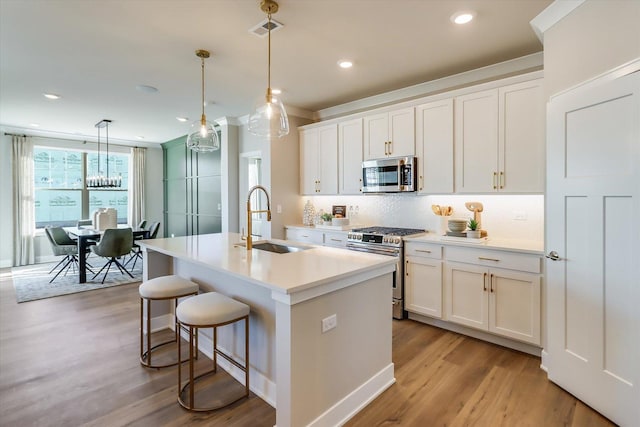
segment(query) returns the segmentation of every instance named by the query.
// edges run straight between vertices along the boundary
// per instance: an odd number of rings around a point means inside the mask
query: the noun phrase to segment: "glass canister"
[[[303,225],[308,226],[313,226],[315,221],[315,208],[309,199],[306,201],[303,211]]]

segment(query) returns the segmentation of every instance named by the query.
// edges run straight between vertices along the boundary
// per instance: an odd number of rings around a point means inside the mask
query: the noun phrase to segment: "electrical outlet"
[[[279,203],[276,208],[276,212],[279,214],[283,213],[282,212],[282,207]]]
[[[336,328],[337,324],[337,316],[338,315],[334,314],[322,320],[322,333],[328,332],[330,330]]]
[[[513,218],[514,220],[525,221],[527,220],[527,215],[525,211],[515,210],[517,211],[513,211]]]

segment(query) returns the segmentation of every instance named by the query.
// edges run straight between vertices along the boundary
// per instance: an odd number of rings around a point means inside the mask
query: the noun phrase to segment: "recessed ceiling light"
[[[56,100],[61,98],[61,96],[56,94],[50,93],[43,93],[43,96],[49,99]]]
[[[475,13],[470,11],[459,11],[461,12],[457,12],[450,17],[451,21],[455,23],[460,25],[468,23],[474,19],[475,15]]]
[[[340,60],[339,62],[338,60],[338,65],[342,68],[347,69],[352,67],[353,66],[353,62],[348,60]]]
[[[41,125],[37,123],[31,123],[30,126],[33,127],[38,127]]]
[[[187,122],[189,119],[186,117],[176,117],[177,120],[181,122]]]
[[[158,89],[152,86],[146,85],[136,85],[136,89],[141,92],[148,93],[154,93],[158,92]]]
[[[272,89],[272,94],[277,95],[281,94],[282,92],[282,90],[281,89],[273,88]]]

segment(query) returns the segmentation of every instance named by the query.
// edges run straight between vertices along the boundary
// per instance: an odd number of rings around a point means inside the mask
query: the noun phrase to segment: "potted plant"
[[[331,222],[333,217],[331,213],[324,213],[321,215],[321,219],[323,220],[324,225],[331,225]]]
[[[479,224],[478,223],[475,219],[470,219],[467,224],[469,229],[469,231],[467,231],[467,237],[470,238],[480,238],[481,236],[481,230],[478,229]]]

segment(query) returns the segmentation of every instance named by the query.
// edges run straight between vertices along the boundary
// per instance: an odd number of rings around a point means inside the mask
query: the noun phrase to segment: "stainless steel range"
[[[405,318],[404,305],[404,285],[403,262],[403,237],[425,233],[425,230],[419,229],[398,228],[386,227],[368,227],[355,229],[348,233],[347,249],[390,256],[398,258],[396,270],[393,280],[393,318],[397,319],[401,319]]]

